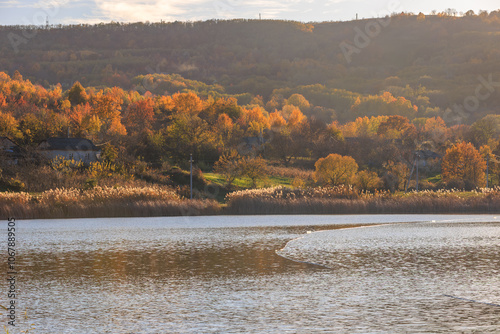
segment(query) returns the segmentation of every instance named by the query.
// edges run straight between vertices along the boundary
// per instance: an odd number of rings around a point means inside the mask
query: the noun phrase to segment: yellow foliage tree
[[[12,139],[17,140],[22,139],[23,135],[21,131],[19,129],[19,124],[18,122],[12,115],[5,113],[0,112],[0,136],[6,136],[11,138]]]
[[[291,105],[295,106],[299,108],[301,112],[306,112],[310,110],[311,106],[309,102],[303,95],[299,94],[294,94],[290,96],[290,98],[284,101],[286,105]]]
[[[313,176],[315,181],[323,185],[335,186],[345,184],[351,184],[353,178],[358,170],[358,166],[355,160],[349,156],[342,156],[338,154],[331,154],[324,158],[320,158],[315,164],[316,169]]]

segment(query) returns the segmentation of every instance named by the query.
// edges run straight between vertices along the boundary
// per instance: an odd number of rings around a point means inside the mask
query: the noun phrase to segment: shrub
[[[263,180],[266,176],[266,171],[267,167],[266,162],[263,158],[259,157],[246,157],[241,160],[240,164],[241,164],[242,175],[247,177],[252,180],[252,187],[255,188],[258,180]]]
[[[242,170],[241,161],[242,159],[235,149],[231,151],[220,156],[219,160],[214,164],[214,172],[221,174],[224,178],[226,182],[226,186],[230,187],[236,178],[241,176],[243,171]]]
[[[382,182],[381,180],[375,172],[365,171],[360,171],[355,177],[355,184],[358,189],[362,191],[368,191],[372,192],[381,187]]]
[[[453,178],[451,179],[450,179],[444,183],[447,189],[464,189],[465,187],[465,182],[461,179],[457,178]]]
[[[98,182],[95,178],[89,178],[85,181],[84,188],[86,190],[88,190],[93,188],[97,186]]]
[[[298,177],[295,177],[292,182],[292,187],[297,188],[301,188],[305,187],[306,183],[304,180]]]
[[[8,180],[7,185],[11,191],[24,191],[25,189],[25,184],[20,180],[16,178],[10,178],[10,180]]]

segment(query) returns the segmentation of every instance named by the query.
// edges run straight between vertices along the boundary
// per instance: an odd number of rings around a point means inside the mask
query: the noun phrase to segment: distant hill
[[[0,26],[0,70],[12,74],[16,69],[33,82],[46,86],[61,83],[66,90],[77,80],[86,86],[119,86],[125,89],[149,90],[156,94],[169,93],[186,88],[208,93],[262,95],[264,102],[297,93],[302,94],[316,106],[333,110],[341,117],[344,108],[350,108],[357,94],[369,95],[389,91],[393,95],[407,98],[428,116],[441,116],[457,107],[465,107],[471,122],[487,114],[497,113],[500,102],[500,11],[462,17],[442,15],[431,16],[400,14],[387,18],[344,22],[302,23],[291,21],[257,20],[243,20],[192,22],[77,25],[48,27]],[[145,85],[145,76],[158,73],[169,76],[166,85]],[[339,103],[339,93],[343,99],[346,95],[350,103]]]

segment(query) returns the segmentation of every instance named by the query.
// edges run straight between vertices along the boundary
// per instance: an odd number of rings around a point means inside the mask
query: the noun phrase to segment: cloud
[[[0,7],[18,7],[22,5],[22,2],[18,0],[3,0],[5,1],[0,1]]]
[[[23,2],[19,0],[2,0],[4,1],[0,1],[0,8],[14,8],[31,7],[33,3],[29,3]]]
[[[287,12],[298,12],[303,10],[302,6],[315,2],[315,0],[259,0],[255,1],[243,0],[218,0],[214,1],[206,0],[124,0],[117,1],[107,0],[96,0],[96,9],[93,13],[97,16],[101,16],[111,20],[126,22],[143,21],[151,21],[153,22],[163,20],[169,21],[176,20],[202,20],[216,18],[224,18],[257,17],[258,13],[263,13],[266,18],[272,18],[277,17]]]
[[[257,17],[258,13],[262,13],[265,19],[276,18],[283,15],[284,13],[298,11],[298,5],[310,2],[314,0],[289,0],[285,1],[267,0],[250,1],[244,0],[219,0],[214,3],[215,8],[214,17],[217,18],[253,17]]]
[[[28,15],[27,9],[31,9],[29,16],[34,12],[37,16],[36,22],[41,21],[38,16],[43,17],[45,22],[45,15],[50,17],[50,21],[67,24],[74,23],[94,23],[114,21],[126,22],[193,21],[212,19],[256,18],[261,14],[263,19],[292,19],[300,21],[330,19],[342,16],[342,13],[357,13],[356,7],[362,0],[223,0],[0,0],[0,8],[8,8],[19,13],[19,17]]]
[[[98,24],[104,22],[104,19],[101,17],[83,15],[85,16],[66,16],[58,20],[58,23],[65,25],[80,24]]]
[[[40,0],[36,1],[32,0],[23,1],[19,0],[0,0],[0,7],[5,8],[32,8],[39,9],[37,8],[69,7],[73,7],[79,3],[90,2],[90,0],[72,0],[74,1],[66,0]]]
[[[127,22],[142,21],[174,20],[184,15],[189,15],[188,8],[183,8],[187,1],[173,0],[153,0],[149,1],[133,0],[126,1],[96,0],[96,15],[106,17],[111,20]],[[200,4],[205,1],[192,1],[189,3],[193,6]]]

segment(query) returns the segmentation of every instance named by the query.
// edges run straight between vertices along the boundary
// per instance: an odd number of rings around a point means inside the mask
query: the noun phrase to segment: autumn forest
[[[28,202],[40,209],[42,201],[62,210],[56,214],[48,209],[38,216],[67,216],[69,211],[60,209],[88,191],[112,192],[117,187],[131,190],[135,202],[146,200],[185,202],[192,194],[195,199],[195,214],[214,214],[225,208],[230,213],[268,213],[266,203],[311,198],[309,210],[326,213],[357,211],[398,212],[397,201],[418,211],[416,190],[425,191],[434,203],[441,201],[435,212],[459,210],[453,199],[473,201],[486,197],[500,206],[500,195],[490,188],[500,185],[500,106],[500,43],[500,12],[467,13],[462,17],[441,13],[430,16],[401,13],[386,18],[345,22],[302,23],[289,21],[255,20],[82,25],[37,27],[25,26],[0,26],[0,134],[19,146],[19,158],[14,164],[5,150],[0,153],[0,211],[18,210]],[[37,153],[38,144],[49,137],[89,138],[100,150],[100,160],[89,164],[64,159],[44,160]],[[190,154],[194,160],[193,195],[189,188]],[[160,214],[185,214],[177,207],[175,212],[156,208]],[[324,200],[352,200],[344,206]],[[470,203],[471,211],[482,209],[481,202]]]

